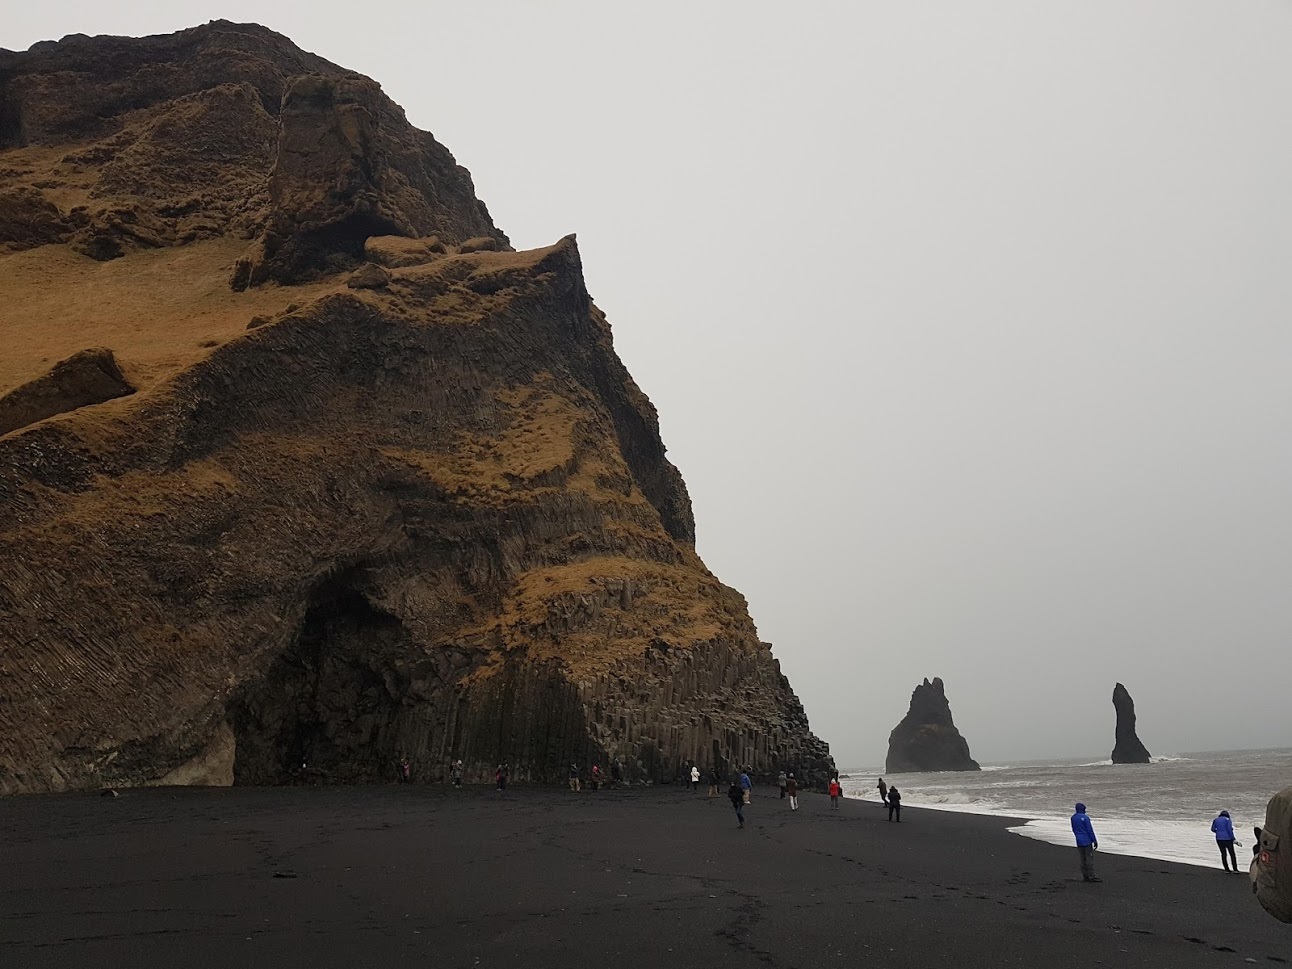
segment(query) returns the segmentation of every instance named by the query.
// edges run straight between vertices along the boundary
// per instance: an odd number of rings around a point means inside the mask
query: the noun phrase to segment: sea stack
[[[1116,713],[1115,745],[1111,756],[1114,764],[1145,764],[1151,762],[1151,755],[1136,734],[1136,717],[1133,700],[1123,684],[1119,682],[1115,686],[1112,698]]]
[[[149,38],[74,36],[0,54],[0,650],[0,794],[176,784],[389,782],[406,755],[414,782],[441,780],[460,758],[468,781],[487,781],[504,761],[517,781],[560,781],[571,765],[617,767],[633,782],[671,779],[684,762],[770,773],[790,764],[805,784],[823,782],[834,766],[767,644],[759,640],[742,595],[715,579],[696,553],[691,500],[661,441],[655,409],[616,356],[609,320],[587,293],[575,237],[518,253],[475,193],[469,172],[368,78],[314,56],[262,26],[219,22]],[[655,267],[643,267],[642,286],[668,285]]]
[[[942,680],[936,677],[931,681],[927,678],[913,691],[908,713],[890,735],[886,767],[888,773],[947,771],[978,771],[981,767],[971,758],[968,744],[955,727]]]

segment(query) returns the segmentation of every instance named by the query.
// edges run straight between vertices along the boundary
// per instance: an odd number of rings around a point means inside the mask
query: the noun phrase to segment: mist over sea
[[[1094,823],[1101,851],[1219,868],[1219,856],[1209,824],[1221,809],[1229,810],[1242,848],[1237,854],[1244,869],[1249,860],[1253,825],[1261,825],[1269,796],[1292,783],[1292,748],[1225,752],[1202,752],[1160,757],[1147,765],[1114,765],[1109,761],[1022,761],[1009,764],[983,764],[983,772],[886,774],[874,768],[843,770],[846,795],[877,801],[876,780],[881,776],[902,790],[903,805],[1028,819],[1026,824],[1009,829],[1021,835],[1062,845],[1074,844],[1068,820],[1077,801],[1084,802]]]

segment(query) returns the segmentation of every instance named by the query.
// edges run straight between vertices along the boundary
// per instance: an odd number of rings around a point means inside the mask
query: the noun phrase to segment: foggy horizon
[[[979,763],[1107,757],[1113,746],[1112,686],[1120,680],[1135,699],[1139,736],[1154,756],[1292,746],[1285,685],[1292,680],[1292,510],[1289,296],[1292,292],[1292,134],[1284,118],[1292,96],[1292,6],[1273,2],[1022,3],[705,8],[666,3],[643,13],[587,4],[454,9],[390,3],[369,8],[379,29],[356,30],[351,9],[329,4],[177,3],[154,9],[55,2],[11,11],[0,46],[18,50],[71,33],[162,34],[218,18],[263,23],[307,50],[371,77],[472,173],[477,193],[517,249],[540,248],[576,231],[590,292],[611,323],[618,355],[658,409],[663,439],[693,498],[699,551],[711,571],[745,596],[756,623],[841,769],[882,765],[888,738],[923,678],[942,677],[956,723]]]

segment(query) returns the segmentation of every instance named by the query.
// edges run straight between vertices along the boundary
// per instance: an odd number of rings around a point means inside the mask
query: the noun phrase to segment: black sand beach
[[[1104,854],[1096,859],[1104,884],[1083,884],[1074,851],[1009,835],[1003,819],[907,809],[903,825],[888,824],[878,802],[847,801],[834,813],[823,795],[806,794],[796,815],[772,792],[757,791],[745,830],[737,830],[729,801],[672,789],[594,793],[517,787],[502,797],[488,789],[413,787],[310,789],[162,789],[126,791],[117,799],[81,795],[0,800],[0,964],[8,969],[51,966],[354,967],[398,965],[507,967],[763,965],[788,968],[836,964],[891,967],[1108,966],[1162,967],[1272,965],[1292,959],[1292,931],[1258,909],[1244,876]]]

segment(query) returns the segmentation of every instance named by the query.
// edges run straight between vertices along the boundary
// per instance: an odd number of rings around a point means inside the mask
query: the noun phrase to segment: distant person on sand
[[[499,764],[496,773],[497,786],[499,791],[505,791],[507,787],[508,775],[508,765],[504,764]]]
[[[746,793],[737,781],[733,781],[730,786],[727,795],[733,804],[740,828],[744,826],[743,808],[745,801],[745,797]]]
[[[406,755],[401,757],[398,766],[398,782],[406,784],[411,782],[411,765]]]
[[[887,790],[888,820],[893,821],[895,816],[896,821],[900,824],[901,800],[901,794],[897,787],[893,786]]]
[[[1083,880],[1087,882],[1103,881],[1094,874],[1094,852],[1099,847],[1091,820],[1086,813],[1086,806],[1082,803],[1077,803],[1071,819],[1071,824],[1080,856],[1081,869]]]
[[[778,776],[778,785],[780,793],[780,798],[783,799],[787,797],[787,777],[786,773],[783,769]]]
[[[612,787],[619,785],[623,778],[623,773],[621,767],[620,762],[617,758],[611,762],[611,777]]]
[[[832,808],[837,810],[839,799],[842,793],[842,789],[838,777],[831,779],[828,790],[831,800]]]
[[[594,764],[590,773],[590,780],[591,788],[594,792],[599,791],[602,779],[602,773],[599,764]]]
[[[693,765],[690,772],[691,788],[693,791],[699,788],[700,777],[700,771],[697,765]]]
[[[743,794],[743,801],[747,804],[751,803],[752,782],[748,772],[748,767],[740,773],[739,784]]]
[[[1239,872],[1234,848],[1236,840],[1231,818],[1227,810],[1222,810],[1217,818],[1212,822],[1211,829],[1215,836],[1222,860],[1222,865],[1227,872],[1231,870],[1230,865],[1232,861],[1232,871]]]
[[[887,804],[888,800],[888,789],[886,784],[882,777],[878,781],[877,788],[880,794],[881,802]]]
[[[463,764],[461,760],[457,759],[451,764],[451,780],[454,787],[460,788],[462,784],[463,774]]]
[[[581,790],[579,775],[579,770],[578,765],[571,763],[568,774],[570,790],[577,792]]]
[[[720,780],[718,769],[715,767],[710,769],[709,774],[709,787],[708,798],[717,797]]]
[[[793,773],[788,774],[786,790],[792,811],[798,810],[798,787],[795,779]]]

